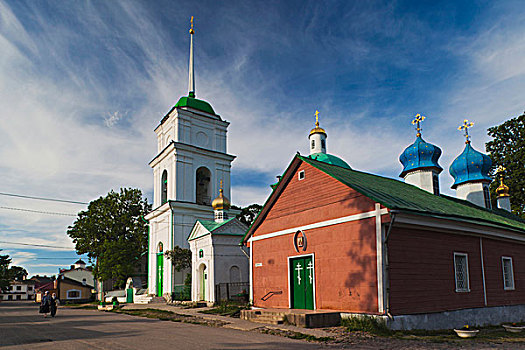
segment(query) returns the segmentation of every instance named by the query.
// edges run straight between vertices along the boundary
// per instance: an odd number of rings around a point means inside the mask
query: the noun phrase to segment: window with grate
[[[515,288],[514,282],[513,269],[512,258],[510,257],[502,257],[503,280],[504,282],[504,290],[514,290]]]
[[[455,283],[456,281],[456,292],[469,292],[470,290],[469,286],[468,263],[468,255],[461,253],[454,253]]]
[[[489,187],[487,186],[483,186],[483,190],[485,206],[487,209],[491,209],[491,205],[490,196]]]
[[[438,195],[440,194],[439,185],[439,178],[438,174],[434,173],[432,177],[433,183],[433,191],[434,195]]]

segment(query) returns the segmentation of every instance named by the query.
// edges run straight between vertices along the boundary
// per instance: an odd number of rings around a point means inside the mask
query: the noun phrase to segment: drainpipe
[[[387,243],[393,226],[396,218],[397,210],[391,210],[391,220],[389,224],[385,238],[384,245],[385,256],[386,278],[386,282],[387,286],[386,291],[386,310],[385,312],[388,317],[393,320],[394,318],[390,311],[390,285],[389,270],[388,247]]]
[[[248,259],[251,257],[244,251],[243,246],[242,244],[239,244],[239,247],[242,252],[246,257]]]

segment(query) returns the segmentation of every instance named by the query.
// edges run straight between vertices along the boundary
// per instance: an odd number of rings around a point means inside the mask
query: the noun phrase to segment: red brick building
[[[523,321],[525,313],[525,221],[502,209],[488,209],[464,200],[447,196],[396,180],[353,170],[342,160],[323,152],[309,157],[295,156],[242,241],[250,248],[251,301],[256,308],[290,308],[327,310],[384,316],[392,328],[447,328],[463,325]],[[428,166],[429,171],[437,172],[437,167]]]

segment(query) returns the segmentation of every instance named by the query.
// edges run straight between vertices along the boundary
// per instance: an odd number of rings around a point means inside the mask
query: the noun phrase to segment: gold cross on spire
[[[426,117],[419,114],[416,114],[415,118],[412,122],[413,125],[416,125],[417,134],[415,135],[418,137],[422,136],[421,135],[421,126],[420,124]]]
[[[193,35],[194,34],[193,23],[194,16],[191,16],[190,23],[191,23],[191,27],[189,33]]]
[[[470,136],[468,133],[468,129],[474,126],[474,124],[473,122],[469,122],[466,118],[463,123],[463,124],[458,127],[458,130],[464,130],[464,135],[466,139],[466,143],[470,143]]]
[[[318,119],[319,112],[317,109],[315,113],[316,121],[316,127],[319,127],[319,117]]]

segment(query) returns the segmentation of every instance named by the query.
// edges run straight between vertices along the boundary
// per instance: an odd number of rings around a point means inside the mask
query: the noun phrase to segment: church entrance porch
[[[290,295],[290,307],[293,309],[306,309],[313,310],[315,309],[314,300],[314,293],[315,279],[313,255],[305,255],[307,256],[293,257],[289,257]]]

